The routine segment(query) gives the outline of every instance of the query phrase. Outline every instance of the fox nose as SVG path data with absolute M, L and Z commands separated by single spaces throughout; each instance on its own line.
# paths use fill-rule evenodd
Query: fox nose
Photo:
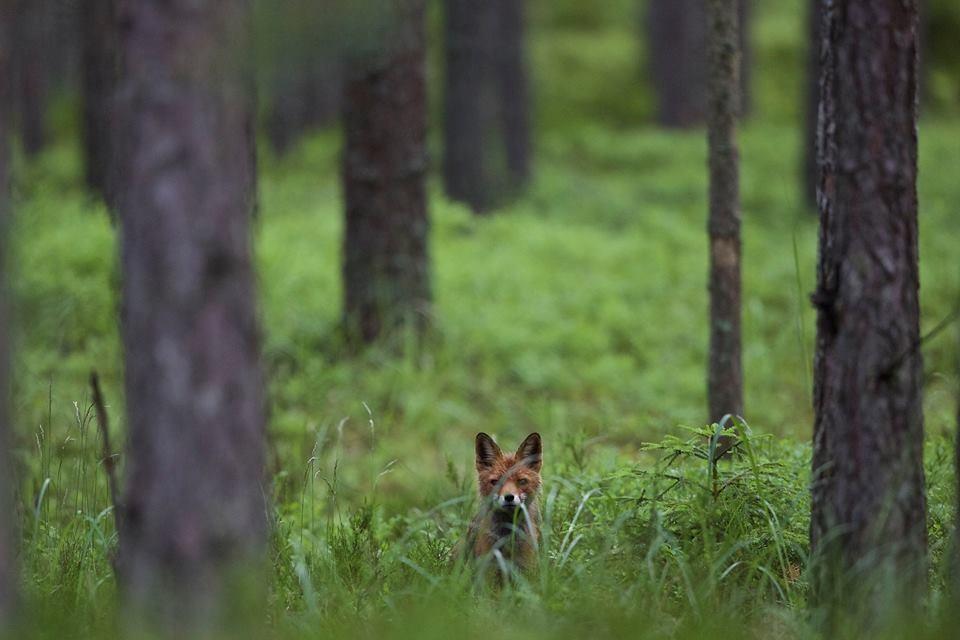
M 503 497 L 504 502 L 509 504 L 514 502 L 516 497 L 512 494 L 507 493 L 509 494 L 504 494 Z

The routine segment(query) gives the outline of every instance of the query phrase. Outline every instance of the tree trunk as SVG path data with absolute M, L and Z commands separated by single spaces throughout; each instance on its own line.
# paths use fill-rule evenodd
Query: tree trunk
M 9 454 L 12 438 L 8 399 L 9 385 L 7 292 L 6 287 L 7 231 L 10 225 L 10 179 L 9 156 L 11 85 L 10 81 L 13 9 L 11 0 L 0 0 L 0 635 L 9 623 L 14 612 L 17 580 L 15 560 L 16 535 L 13 524 L 16 520 L 12 498 L 13 480 L 12 460 Z
M 264 499 L 264 412 L 249 226 L 253 195 L 252 114 L 248 63 L 248 1 L 197 2 L 193 0 L 123 3 L 121 10 L 121 48 L 125 69 L 118 105 L 122 124 L 116 140 L 124 146 L 123 182 L 118 184 L 123 278 L 123 315 L 129 455 L 118 564 L 121 588 L 128 609 L 170 629 L 193 629 L 218 622 L 236 569 L 261 560 L 267 527 Z
M 917 0 L 850 0 L 822 5 L 827 17 L 824 23 L 819 134 L 821 155 L 820 204 L 821 223 L 817 289 L 813 299 L 818 311 L 814 398 L 815 408 L 811 530 L 814 600 L 834 612 L 859 608 L 870 619 L 896 611 L 902 603 L 918 603 L 926 578 L 926 510 L 923 466 L 922 359 L 919 347 L 917 177 Z
M 492 5 L 465 0 L 445 0 L 445 55 L 443 179 L 446 195 L 454 200 L 465 203 L 478 213 L 488 211 L 492 204 L 491 172 L 487 162 L 488 148 L 484 143 L 490 121 L 488 93 L 486 89 L 491 78 L 490 48 Z
M 739 155 L 737 141 L 738 100 L 740 95 L 738 16 L 736 0 L 708 0 L 709 36 L 709 98 L 708 123 L 710 190 L 710 208 L 708 224 L 710 247 L 710 344 L 708 380 L 709 420 L 717 421 L 727 414 L 743 415 L 743 393 L 741 351 L 741 324 Z
M 418 1 L 396 3 L 397 17 L 383 53 L 350 62 L 344 92 L 345 135 L 343 171 L 346 217 L 344 248 L 345 325 L 350 336 L 368 343 L 402 326 L 424 329 L 430 313 L 431 291 L 428 252 L 428 221 L 425 179 L 427 166 L 424 4 Z
M 816 206 L 819 171 L 817 153 L 817 132 L 820 101 L 820 84 L 821 26 L 823 18 L 821 7 L 823 0 L 808 0 L 808 33 L 806 107 L 803 146 L 803 188 L 806 201 L 812 207 Z
M 738 12 L 740 59 L 739 71 L 740 75 L 740 92 L 739 115 L 744 118 L 750 115 L 753 109 L 752 79 L 753 51 L 751 36 L 752 12 L 753 0 L 738 0 Z
M 524 45 L 525 39 L 525 0 L 494 0 L 496 45 L 494 49 L 495 61 L 495 73 L 497 85 L 505 153 L 505 165 L 507 173 L 506 186 L 509 191 L 514 193 L 523 189 L 529 181 L 531 170 L 531 137 L 530 114 L 531 97 Z
M 17 95 L 17 105 L 23 149 L 28 156 L 36 155 L 46 146 L 48 139 L 46 123 L 46 113 L 49 78 L 45 62 L 50 58 L 46 48 L 46 37 L 49 18 L 49 9 L 48 0 L 18 0 L 15 52 L 16 59 Z
M 661 126 L 682 128 L 695 126 L 703 123 L 706 116 L 706 86 L 707 80 L 704 62 L 706 58 L 706 18 L 704 0 L 650 0 L 647 18 L 647 27 L 651 77 L 658 100 L 657 121 Z
M 332 124 L 339 115 L 342 79 L 339 65 L 335 60 L 315 58 L 308 61 L 295 59 L 282 62 L 274 72 L 273 85 L 269 111 L 266 120 L 266 129 L 273 149 L 282 156 L 310 129 Z
M 79 12 L 82 35 L 82 87 L 83 109 L 83 134 L 86 182 L 88 189 L 102 197 L 109 204 L 113 204 L 109 184 L 111 179 L 113 155 L 111 148 L 110 136 L 114 123 L 112 115 L 114 91 L 117 80 L 118 66 L 116 34 L 115 0 L 88 0 L 85 10 Z

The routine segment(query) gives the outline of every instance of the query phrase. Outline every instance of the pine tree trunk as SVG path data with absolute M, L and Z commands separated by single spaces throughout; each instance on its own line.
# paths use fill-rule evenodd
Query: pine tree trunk
M 525 0 L 494 0 L 496 45 L 494 49 L 495 68 L 505 152 L 505 164 L 507 173 L 506 186 L 511 193 L 522 190 L 529 181 L 531 170 L 531 136 L 530 113 L 531 99 L 525 49 Z
M 753 99 L 752 86 L 753 50 L 751 36 L 752 15 L 753 11 L 753 0 L 738 0 L 738 14 L 740 57 L 740 92 L 739 115 L 744 118 L 750 115 L 753 109 Z
M 922 359 L 919 347 L 917 176 L 917 0 L 849 0 L 843 3 L 825 3 L 819 135 L 821 142 L 820 212 L 821 218 L 818 284 L 814 299 L 818 312 L 814 400 L 815 404 L 811 536 L 815 573 L 812 583 L 816 602 L 835 612 L 859 606 L 870 620 L 898 609 L 901 603 L 918 603 L 926 578 L 926 510 L 923 466 Z
M 661 126 L 684 128 L 702 124 L 706 116 L 707 77 L 704 62 L 706 58 L 706 27 L 705 0 L 650 0 L 647 18 L 647 27 L 651 77 L 658 100 L 657 121 Z
M 809 5 L 808 28 L 809 37 L 807 59 L 806 107 L 803 146 L 803 187 L 805 199 L 809 205 L 816 206 L 819 171 L 817 155 L 817 132 L 820 101 L 820 77 L 821 27 L 823 16 L 821 8 L 823 0 L 808 0 Z
M 272 92 L 269 111 L 266 118 L 266 129 L 273 149 L 281 155 L 289 151 L 304 134 L 312 129 L 333 123 L 339 115 L 342 79 L 339 66 L 334 60 L 315 58 L 308 62 L 296 59 L 280 63 L 274 73 Z
M 444 0 L 445 33 L 444 118 L 443 177 L 445 192 L 452 200 L 465 203 L 478 213 L 486 212 L 492 205 L 491 171 L 488 165 L 489 148 L 484 143 L 490 121 L 488 87 L 493 71 L 490 64 L 492 5 L 488 3 L 477 3 L 471 0 Z
M 428 242 L 429 229 L 425 180 L 427 166 L 424 4 L 417 1 L 396 3 L 398 15 L 383 53 L 350 62 L 344 87 L 345 147 L 343 158 L 343 176 L 346 216 L 343 269 L 345 325 L 350 336 L 368 343 L 403 326 L 424 329 L 430 313 L 431 293 Z
M 17 108 L 19 119 L 22 145 L 25 153 L 29 156 L 39 153 L 48 143 L 48 134 L 46 124 L 46 113 L 49 78 L 45 62 L 50 58 L 46 49 L 46 36 L 49 17 L 49 9 L 48 0 L 18 0 L 18 7 L 16 31 L 15 56 L 17 83 Z
M 710 247 L 710 345 L 708 380 L 709 420 L 717 421 L 727 414 L 743 415 L 743 391 L 741 353 L 741 283 L 740 272 L 741 250 L 740 227 L 739 160 L 737 137 L 738 100 L 740 94 L 738 16 L 736 0 L 708 0 L 709 36 L 709 97 L 708 122 L 710 190 L 710 208 L 708 224 Z
M 115 0 L 88 0 L 84 10 L 80 12 L 82 39 L 82 87 L 83 109 L 83 134 L 86 182 L 88 189 L 104 198 L 108 203 L 112 203 L 109 185 L 112 173 L 111 166 L 113 159 L 110 137 L 114 123 L 112 115 L 114 92 L 117 80 L 118 67 L 116 33 Z
M 121 52 L 126 66 L 118 109 L 121 116 L 118 144 L 123 144 L 124 172 L 119 195 L 128 438 L 127 489 L 123 506 L 118 565 L 126 610 L 148 616 L 167 629 L 195 629 L 219 621 L 235 569 L 261 560 L 267 528 L 264 481 L 264 412 L 249 226 L 253 196 L 252 115 L 248 69 L 248 1 L 238 0 L 199 3 L 194 0 L 169 0 L 165 2 L 129 2 L 121 6 Z
M 15 608 L 17 577 L 15 563 L 16 554 L 15 515 L 12 497 L 13 483 L 12 459 L 9 453 L 12 442 L 8 397 L 9 388 L 8 371 L 8 324 L 6 279 L 7 253 L 6 249 L 7 231 L 10 225 L 10 170 L 9 163 L 10 115 L 12 38 L 13 4 L 11 0 L 0 0 L 0 635 L 11 620 Z

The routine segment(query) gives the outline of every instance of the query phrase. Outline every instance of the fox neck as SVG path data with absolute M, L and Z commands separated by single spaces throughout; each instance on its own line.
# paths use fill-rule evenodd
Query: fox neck
M 539 527 L 539 511 L 535 501 L 532 501 L 525 506 L 526 513 L 520 508 L 509 510 L 493 509 L 490 516 L 492 525 L 490 529 L 495 538 L 502 539 L 517 535 L 521 538 L 526 537 L 537 537 Z

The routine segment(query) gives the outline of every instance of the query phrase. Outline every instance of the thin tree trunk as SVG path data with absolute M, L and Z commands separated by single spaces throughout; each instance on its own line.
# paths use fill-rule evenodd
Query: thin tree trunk
M 429 229 L 425 180 L 427 165 L 424 5 L 420 1 L 396 3 L 397 15 L 384 53 L 351 62 L 345 85 L 345 148 L 343 156 L 343 178 L 346 214 L 344 249 L 345 324 L 349 335 L 368 343 L 400 327 L 425 328 L 430 313 L 431 293 L 428 242 Z
M 81 21 L 83 61 L 82 65 L 83 129 L 86 185 L 90 190 L 112 205 L 112 200 L 109 185 L 112 173 L 111 164 L 113 160 L 110 137 L 114 124 L 112 109 L 118 69 L 116 31 L 115 0 L 88 0 L 84 10 L 78 13 Z
M 813 299 L 818 311 L 814 398 L 815 408 L 811 534 L 815 602 L 836 613 L 858 609 L 872 621 L 920 601 L 926 578 L 926 507 L 923 470 L 922 359 L 919 347 L 919 291 L 917 193 L 917 0 L 849 0 L 843 3 L 825 3 L 819 133 L 821 158 L 820 199 L 821 226 L 817 289 Z
M 810 206 L 816 206 L 817 187 L 819 179 L 819 170 L 817 154 L 817 132 L 820 101 L 820 83 L 821 27 L 823 16 L 821 8 L 823 0 L 808 0 L 808 33 L 806 103 L 803 146 L 803 183 L 804 197 Z
M 236 569 L 260 562 L 268 526 L 264 501 L 264 412 L 249 227 L 253 195 L 252 114 L 248 63 L 249 3 L 243 0 L 198 3 L 194 0 L 169 0 L 165 2 L 128 2 L 121 7 L 121 40 L 125 71 L 119 104 L 125 169 L 118 190 L 121 226 L 121 260 L 123 271 L 123 314 L 129 454 L 118 567 L 128 611 L 149 616 L 166 629 L 194 629 L 218 622 Z
M 443 177 L 445 192 L 453 200 L 465 203 L 478 213 L 486 212 L 492 205 L 491 171 L 488 164 L 489 148 L 484 144 L 490 119 L 488 94 L 485 90 L 491 79 L 490 48 L 492 5 L 468 0 L 445 0 L 445 56 Z
M 7 292 L 6 287 L 6 242 L 10 219 L 9 156 L 11 84 L 10 80 L 12 39 L 11 27 L 14 16 L 12 0 L 0 0 L 0 633 L 8 626 L 14 613 L 17 581 L 15 544 L 16 545 L 14 504 L 12 499 L 13 481 L 12 461 L 9 454 L 12 438 L 8 399 L 9 385 Z
M 710 345 L 708 380 L 709 420 L 717 421 L 727 414 L 743 415 L 743 391 L 741 353 L 741 280 L 740 273 L 741 251 L 740 227 L 739 160 L 737 137 L 738 100 L 740 91 L 738 17 L 736 0 L 708 0 L 709 34 L 709 97 L 708 122 L 710 190 L 710 210 L 708 224 L 710 247 Z
M 498 89 L 507 176 L 506 183 L 509 191 L 516 192 L 523 189 L 529 181 L 531 170 L 531 137 L 530 112 L 531 100 L 525 48 L 525 0 L 494 0 L 496 44 L 494 49 L 496 78 Z
M 647 18 L 647 27 L 651 78 L 658 100 L 657 121 L 661 126 L 684 128 L 702 124 L 706 116 L 707 77 L 704 62 L 706 58 L 706 33 L 705 0 L 650 0 Z
M 37 154 L 45 147 L 48 141 L 46 118 L 49 78 L 45 62 L 50 58 L 46 49 L 46 37 L 50 8 L 47 0 L 18 0 L 18 13 L 17 18 L 15 56 L 17 83 L 17 101 L 22 146 L 28 157 Z

